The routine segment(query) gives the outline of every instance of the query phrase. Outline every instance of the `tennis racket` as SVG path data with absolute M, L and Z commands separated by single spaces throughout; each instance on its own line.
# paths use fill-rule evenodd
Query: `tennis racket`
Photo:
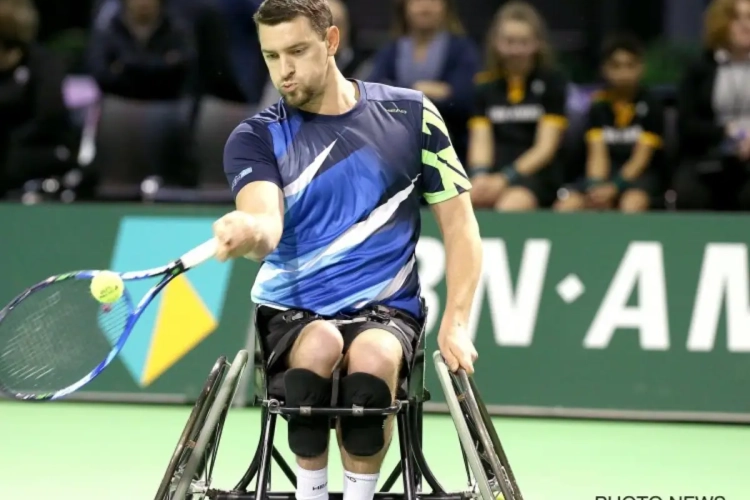
M 142 271 L 118 273 L 125 285 L 122 297 L 110 304 L 102 304 L 95 299 L 90 290 L 91 281 L 100 271 L 93 270 L 72 272 L 51 277 L 26 290 L 0 311 L 0 394 L 19 400 L 44 401 L 59 399 L 76 391 L 92 381 L 109 366 L 122 349 L 141 315 L 158 294 L 176 277 L 214 257 L 217 249 L 217 241 L 212 239 L 191 250 L 178 259 L 164 266 Z M 136 304 L 128 291 L 128 282 L 161 278 Z

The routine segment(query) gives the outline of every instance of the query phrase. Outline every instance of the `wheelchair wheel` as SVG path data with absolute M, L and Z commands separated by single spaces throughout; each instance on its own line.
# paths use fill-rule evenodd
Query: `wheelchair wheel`
M 210 486 L 213 469 L 225 420 L 248 362 L 249 356 L 248 351 L 242 350 L 237 355 L 228 370 L 225 378 L 219 389 L 215 399 L 208 412 L 205 421 L 200 429 L 194 445 L 187 459 L 183 470 L 176 482 L 174 494 L 169 500 L 203 500 Z
M 464 457 L 475 481 L 475 486 L 483 500 L 523 500 L 522 496 L 496 432 L 472 379 L 461 369 L 458 374 L 451 373 L 439 352 L 435 352 L 433 356 L 440 382 L 443 389 L 450 412 L 458 433 Z
M 162 480 L 154 500 L 171 500 L 176 486 L 176 479 L 180 477 L 194 446 L 200 430 L 205 422 L 208 412 L 216 398 L 220 385 L 229 365 L 226 358 L 222 356 L 216 361 L 187 421 Z

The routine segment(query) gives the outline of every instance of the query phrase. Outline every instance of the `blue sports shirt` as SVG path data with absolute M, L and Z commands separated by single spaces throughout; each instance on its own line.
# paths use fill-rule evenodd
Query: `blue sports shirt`
M 471 185 L 451 143 L 445 124 L 437 109 L 421 92 L 378 84 L 356 81 L 360 94 L 357 104 L 349 111 L 340 115 L 317 115 L 287 106 L 283 100 L 241 123 L 229 137 L 224 154 L 224 169 L 234 196 L 247 184 L 257 181 L 271 181 L 284 192 L 284 227 L 279 246 L 265 258 L 256 278 L 252 293 L 253 303 L 283 309 L 301 309 L 325 316 L 352 313 L 371 305 L 380 304 L 403 310 L 421 320 L 420 287 L 415 251 L 421 228 L 420 198 L 431 204 L 440 203 L 470 189 Z

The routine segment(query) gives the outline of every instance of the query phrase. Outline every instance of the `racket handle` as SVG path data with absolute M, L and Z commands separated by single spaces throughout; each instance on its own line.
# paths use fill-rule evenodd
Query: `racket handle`
M 209 260 L 215 256 L 218 248 L 218 241 L 214 238 L 211 239 L 189 251 L 180 258 L 181 261 L 186 269 L 189 269 L 197 266 Z

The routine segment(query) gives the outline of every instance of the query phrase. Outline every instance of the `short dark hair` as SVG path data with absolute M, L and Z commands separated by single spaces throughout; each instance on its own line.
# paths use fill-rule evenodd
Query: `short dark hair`
M 603 63 L 607 61 L 618 51 L 624 51 L 634 56 L 638 59 L 642 59 L 645 51 L 644 47 L 640 40 L 634 35 L 627 33 L 610 35 L 603 43 L 600 56 Z
M 333 24 L 333 17 L 329 6 L 327 0 L 264 0 L 258 9 L 254 16 L 254 20 L 257 25 L 263 25 L 274 26 L 282 23 L 291 21 L 300 16 L 308 18 L 314 30 L 323 38 L 326 32 Z

